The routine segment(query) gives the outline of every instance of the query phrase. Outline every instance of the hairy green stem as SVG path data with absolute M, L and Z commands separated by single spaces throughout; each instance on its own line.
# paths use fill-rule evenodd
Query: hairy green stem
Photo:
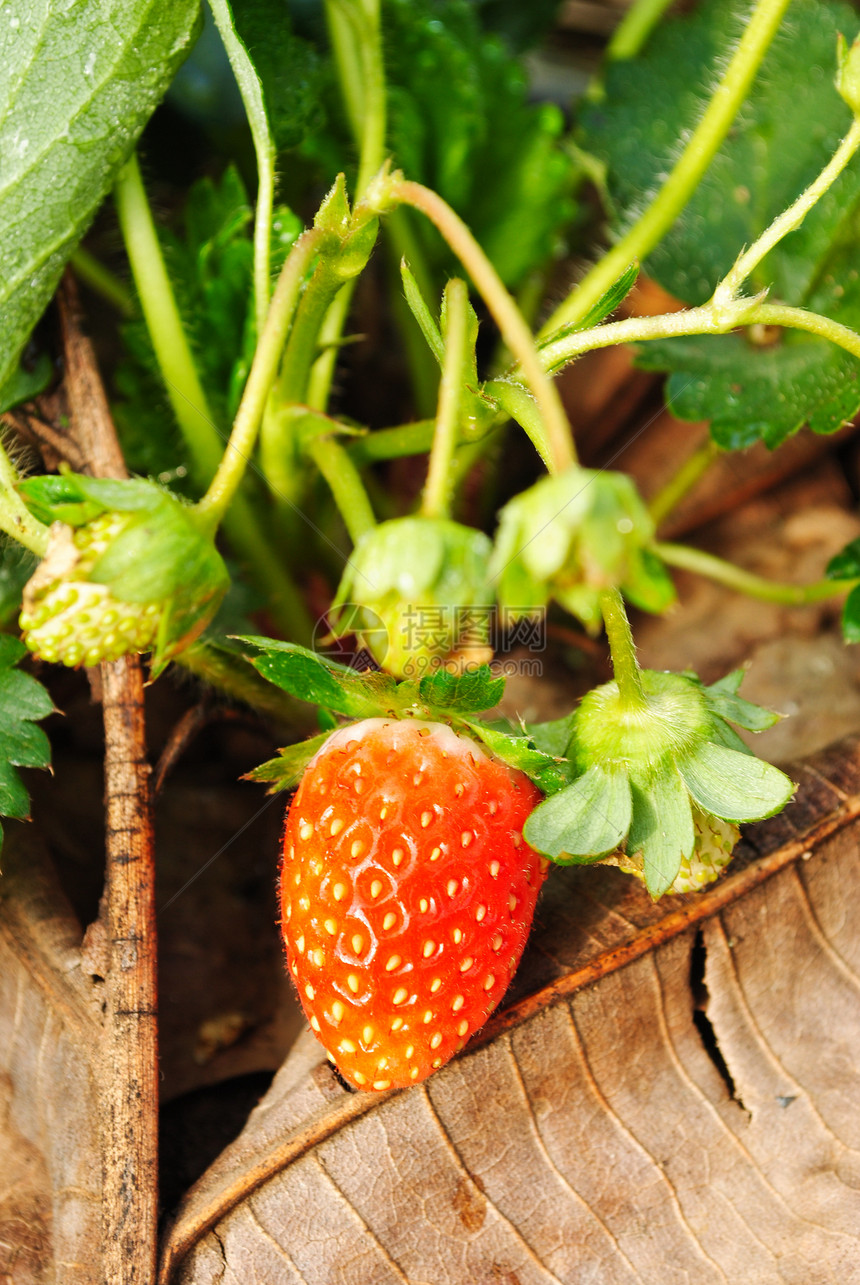
M 547 445 L 543 428 L 543 421 L 534 397 L 524 386 L 513 380 L 490 380 L 483 385 L 482 391 L 497 402 L 506 416 L 512 419 L 523 428 L 548 471 L 552 472 L 552 460 L 547 451 Z
M 673 0 L 634 0 L 612 35 L 606 50 L 606 58 L 614 62 L 634 57 L 641 49 L 651 32 Z
M 662 187 L 643 215 L 594 267 L 550 317 L 541 333 L 547 335 L 560 326 L 579 322 L 633 260 L 645 258 L 664 236 L 684 208 L 723 141 L 749 91 L 750 86 L 791 0 L 758 0 L 740 42 L 714 93 L 702 118 Z
M 467 283 L 456 277 L 448 282 L 446 289 L 447 305 L 447 328 L 435 431 L 420 511 L 424 517 L 443 518 L 449 516 L 452 483 L 451 470 L 459 433 L 460 410 L 469 364 L 469 299 Z
M 224 455 L 206 494 L 197 505 L 197 512 L 216 528 L 238 488 L 248 464 L 287 334 L 296 311 L 306 271 L 324 235 L 319 229 L 308 229 L 295 242 L 282 269 L 255 353 L 253 362 Z
M 365 435 L 350 442 L 346 449 L 356 465 L 360 467 L 374 462 L 423 454 L 432 448 L 435 425 L 435 420 L 427 419 L 403 425 L 369 432 Z
M 622 700 L 631 712 L 646 709 L 646 700 L 631 630 L 622 595 L 617 589 L 607 589 L 600 593 L 600 604 L 610 650 L 614 674 Z
M 498 326 L 504 341 L 522 368 L 524 378 L 534 394 L 543 422 L 543 457 L 552 460 L 553 471 L 561 471 L 578 463 L 567 419 L 557 388 L 547 375 L 530 330 L 492 264 L 466 225 L 438 194 L 419 184 L 395 175 L 387 182 L 386 193 L 392 200 L 417 208 L 432 221 L 467 270 Z
M 657 528 L 697 483 L 722 450 L 709 435 L 703 444 L 688 457 L 670 479 L 657 493 L 648 505 L 648 510 Z
M 125 284 L 94 256 L 80 245 L 71 255 L 70 264 L 78 280 L 102 297 L 126 318 L 131 318 L 135 312 L 134 298 Z
M 320 435 L 312 438 L 305 446 L 306 453 L 311 457 L 328 484 L 353 544 L 357 544 L 362 537 L 375 527 L 376 521 L 368 496 L 356 467 L 346 450 L 330 436 Z
M 805 584 L 773 581 L 745 570 L 716 556 L 691 546 L 666 542 L 657 542 L 652 546 L 655 553 L 668 565 L 703 576 L 751 597 L 790 606 L 808 605 L 841 596 L 857 585 L 860 581 L 825 579 Z
M 45 555 L 48 547 L 49 528 L 32 516 L 15 489 L 18 481 L 18 476 L 2 444 L 0 444 L 0 529 L 42 559 Z

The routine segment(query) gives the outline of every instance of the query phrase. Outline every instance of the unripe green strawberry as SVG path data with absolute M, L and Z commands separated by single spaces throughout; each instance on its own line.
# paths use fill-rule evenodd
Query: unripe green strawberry
M 689 857 L 682 855 L 678 874 L 666 891 L 672 894 L 697 892 L 716 879 L 731 859 L 734 848 L 740 836 L 740 830 L 737 825 L 703 812 L 695 803 L 691 809 L 695 838 L 693 851 Z M 629 854 L 619 851 L 601 860 L 598 864 L 613 865 L 645 882 L 644 859 L 642 851 Z
M 337 633 L 355 633 L 380 666 L 397 677 L 416 679 L 449 660 L 460 656 L 476 664 L 489 660 L 493 652 L 487 647 L 493 598 L 487 568 L 491 545 L 484 533 L 449 520 L 415 516 L 383 522 L 361 539 L 349 559 L 333 608 Z
M 20 486 L 26 500 L 39 519 L 51 522 L 48 552 L 24 589 L 20 624 L 26 646 L 42 659 L 71 666 L 96 664 L 125 654 L 151 651 L 153 676 L 198 635 L 213 616 L 229 584 L 226 568 L 210 537 L 198 527 L 193 509 L 153 484 L 139 480 L 115 481 L 65 474 L 59 477 L 33 478 Z
M 371 718 L 332 733 L 309 764 L 289 810 L 284 838 L 281 883 L 282 924 L 290 968 L 308 1021 L 344 1076 L 357 1087 L 380 1091 L 418 1083 L 449 1060 L 482 1025 L 504 995 L 524 947 L 547 864 L 522 840 L 522 826 L 541 794 L 527 777 L 492 758 L 475 741 L 438 722 Z

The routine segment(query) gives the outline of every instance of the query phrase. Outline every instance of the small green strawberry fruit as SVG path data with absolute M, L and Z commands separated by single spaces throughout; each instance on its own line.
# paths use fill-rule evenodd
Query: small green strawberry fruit
M 567 723 L 547 725 L 555 746 L 570 761 L 570 783 L 550 795 L 531 815 L 523 831 L 530 845 L 564 865 L 607 861 L 642 877 L 652 896 L 697 889 L 716 877 L 728 860 L 739 835 L 738 824 L 771 816 L 785 807 L 795 788 L 786 774 L 755 756 L 728 724 L 759 732 L 779 718 L 737 696 L 742 670 L 707 688 L 694 676 L 642 670 L 640 697 L 631 701 L 614 681 L 590 691 Z M 541 728 L 532 729 L 537 747 L 542 747 Z
M 228 572 L 209 535 L 199 527 L 194 510 L 154 484 L 140 480 L 117 481 L 66 475 L 28 479 L 20 489 L 32 511 L 51 526 L 48 552 L 25 587 L 20 622 L 25 646 L 42 659 L 71 666 L 92 665 L 130 653 L 152 652 L 152 672 L 155 677 L 173 657 L 199 635 L 212 618 L 229 584 Z
M 674 588 L 664 566 L 648 547 L 654 536 L 654 525 L 630 478 L 620 473 L 573 468 L 542 480 L 512 500 L 501 512 L 500 524 L 490 566 L 503 616 L 508 622 L 539 614 L 553 598 L 594 631 L 601 625 L 600 592 L 618 586 L 631 601 L 647 611 L 663 611 L 674 599 Z
M 374 528 L 360 540 L 349 560 L 333 606 L 336 634 L 355 633 L 380 666 L 397 677 L 416 679 L 445 663 L 481 663 L 492 658 L 488 645 L 493 599 L 487 568 L 491 545 L 484 533 L 446 519 L 416 516 L 390 520 Z

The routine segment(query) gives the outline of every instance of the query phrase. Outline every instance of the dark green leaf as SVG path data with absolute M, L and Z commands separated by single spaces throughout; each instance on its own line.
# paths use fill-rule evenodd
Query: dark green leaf
M 842 620 L 843 635 L 846 642 L 851 643 L 860 642 L 860 585 L 850 592 L 843 607 Z
M 426 704 L 463 712 L 475 712 L 491 708 L 498 704 L 504 694 L 505 682 L 504 677 L 494 677 L 488 665 L 482 665 L 459 674 L 454 674 L 441 668 L 422 678 L 419 683 L 419 696 Z
M 50 745 L 42 729 L 35 726 L 35 722 L 53 712 L 53 704 L 46 690 L 31 676 L 15 668 L 27 649 L 19 640 L 9 635 L 0 635 L 0 816 L 25 818 L 29 812 L 28 794 L 16 770 L 17 766 L 48 768 L 50 761 Z
M 860 578 L 860 539 L 854 539 L 843 550 L 829 561 L 826 570 L 826 577 L 837 580 Z
M 324 82 L 320 58 L 313 46 L 294 33 L 288 7 L 282 0 L 230 0 L 236 32 L 250 57 L 261 83 L 268 119 L 277 150 L 292 148 L 321 126 L 323 120 L 322 97 Z
M 733 695 L 737 695 L 745 675 L 745 671 L 742 667 L 728 673 L 707 688 L 708 692 L 723 692 Z M 693 678 L 698 677 L 695 675 L 691 675 Z
M 46 353 L 42 353 L 30 370 L 21 365 L 14 369 L 0 389 L 0 414 L 22 402 L 32 399 L 45 389 L 53 374 L 52 364 Z
M 827 162 L 850 124 L 850 113 L 833 85 L 837 31 L 851 39 L 858 29 L 857 13 L 846 4 L 820 0 L 798 0 L 777 34 L 738 119 L 683 214 L 647 261 L 647 269 L 672 293 L 689 304 L 703 303 L 738 255 L 814 179 Z M 646 368 L 672 371 L 667 394 L 674 413 L 684 419 L 711 419 L 714 438 L 726 448 L 739 449 L 761 439 L 773 448 L 807 421 L 817 433 L 832 433 L 860 407 L 860 363 L 844 351 L 807 333 L 791 331 L 771 336 L 735 334 L 668 340 L 642 347 L 640 361 Z M 609 69 L 606 99 L 585 115 L 586 146 L 607 164 L 615 233 L 622 233 L 642 210 L 644 193 L 653 192 L 677 156 L 678 139 L 688 136 L 702 114 L 702 85 L 711 81 L 727 48 L 737 39 L 750 12 L 746 0 L 706 0 L 688 17 L 664 24 L 650 39 L 642 55 Z M 860 324 L 860 284 L 856 274 L 853 224 L 860 194 L 860 166 L 850 164 L 804 221 L 762 261 L 748 285 L 750 292 L 769 286 L 776 299 L 823 313 L 855 328 Z
M 551 794 L 565 784 L 564 774 L 552 756 L 543 753 L 531 746 L 525 737 L 505 733 L 479 720 L 462 717 L 461 722 L 477 740 L 481 741 L 494 756 L 509 766 L 526 774 L 544 793 Z
M 704 689 L 705 699 L 711 711 L 719 717 L 753 732 L 763 731 L 779 722 L 782 716 L 774 711 L 766 709 L 743 699 L 724 690 L 716 690 L 711 687 Z
M 565 756 L 572 737 L 575 724 L 575 712 L 560 719 L 538 724 L 526 724 L 526 730 L 528 735 L 538 749 L 551 756 L 560 758 Z
M 703 810 L 723 819 L 736 822 L 759 820 L 773 815 L 782 809 L 792 796 L 795 786 L 785 774 L 765 761 L 710 742 L 702 744 L 692 756 L 681 761 L 678 766 L 686 786 L 695 801 Z
M 248 773 L 245 779 L 270 783 L 271 787 L 269 792 L 273 793 L 292 788 L 300 779 L 309 762 L 331 735 L 331 731 L 327 730 L 304 741 L 283 749 L 277 757 L 262 764 Z
M 10 377 L 29 334 L 53 292 L 63 268 L 189 48 L 199 12 L 199 0 L 81 0 L 72 6 L 59 6 L 47 0 L 10 0 L 4 5 L 0 47 L 0 152 L 4 160 L 0 177 L 0 311 L 4 317 L 0 347 L 0 386 Z
M 6 626 L 20 610 L 23 588 L 35 569 L 38 560 L 31 552 L 11 539 L 0 538 L 0 626 Z
M 407 263 L 404 259 L 401 263 L 401 275 L 406 301 L 430 349 L 440 366 L 443 362 L 445 349 L 439 326 L 420 290 L 417 282 Z
M 598 325 L 618 308 L 635 284 L 639 274 L 639 264 L 635 262 L 629 265 L 618 279 L 592 306 L 581 321 L 575 324 L 564 326 L 553 332 L 540 342 L 539 348 L 542 349 L 570 335 Z M 566 358 L 548 367 L 549 374 L 568 362 Z
M 533 848 L 564 864 L 594 860 L 618 848 L 626 835 L 631 821 L 631 791 L 627 776 L 622 773 L 609 773 L 596 764 L 572 783 L 549 797 L 531 813 L 524 827 L 524 837 Z
M 683 782 L 675 771 L 668 770 L 644 785 L 631 782 L 632 804 L 632 819 L 627 841 L 627 853 L 632 856 L 642 852 L 645 883 L 653 898 L 658 898 L 670 888 L 679 872 L 682 858 L 692 854 L 695 839 L 690 800 Z
M 335 662 L 326 660 L 300 645 L 259 637 L 242 637 L 237 640 L 261 650 L 264 654 L 251 658 L 251 662 L 262 675 L 277 686 L 300 699 L 354 718 L 378 716 L 403 706 L 397 697 L 398 684 L 390 676 L 377 672 L 361 674 Z

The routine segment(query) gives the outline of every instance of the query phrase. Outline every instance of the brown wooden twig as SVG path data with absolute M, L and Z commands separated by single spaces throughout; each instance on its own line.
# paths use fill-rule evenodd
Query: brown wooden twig
M 105 980 L 106 1008 L 101 1063 L 103 1104 L 103 1273 L 110 1285 L 152 1285 L 156 1272 L 157 1236 L 157 1139 L 158 1105 L 156 935 L 154 888 L 154 844 L 143 701 L 144 680 L 141 660 L 135 656 L 100 665 L 105 741 L 106 899 L 109 966 Z M 75 284 L 68 272 L 58 293 L 65 362 L 65 384 L 72 438 L 93 475 L 123 478 L 127 473 L 92 348 L 79 325 Z

